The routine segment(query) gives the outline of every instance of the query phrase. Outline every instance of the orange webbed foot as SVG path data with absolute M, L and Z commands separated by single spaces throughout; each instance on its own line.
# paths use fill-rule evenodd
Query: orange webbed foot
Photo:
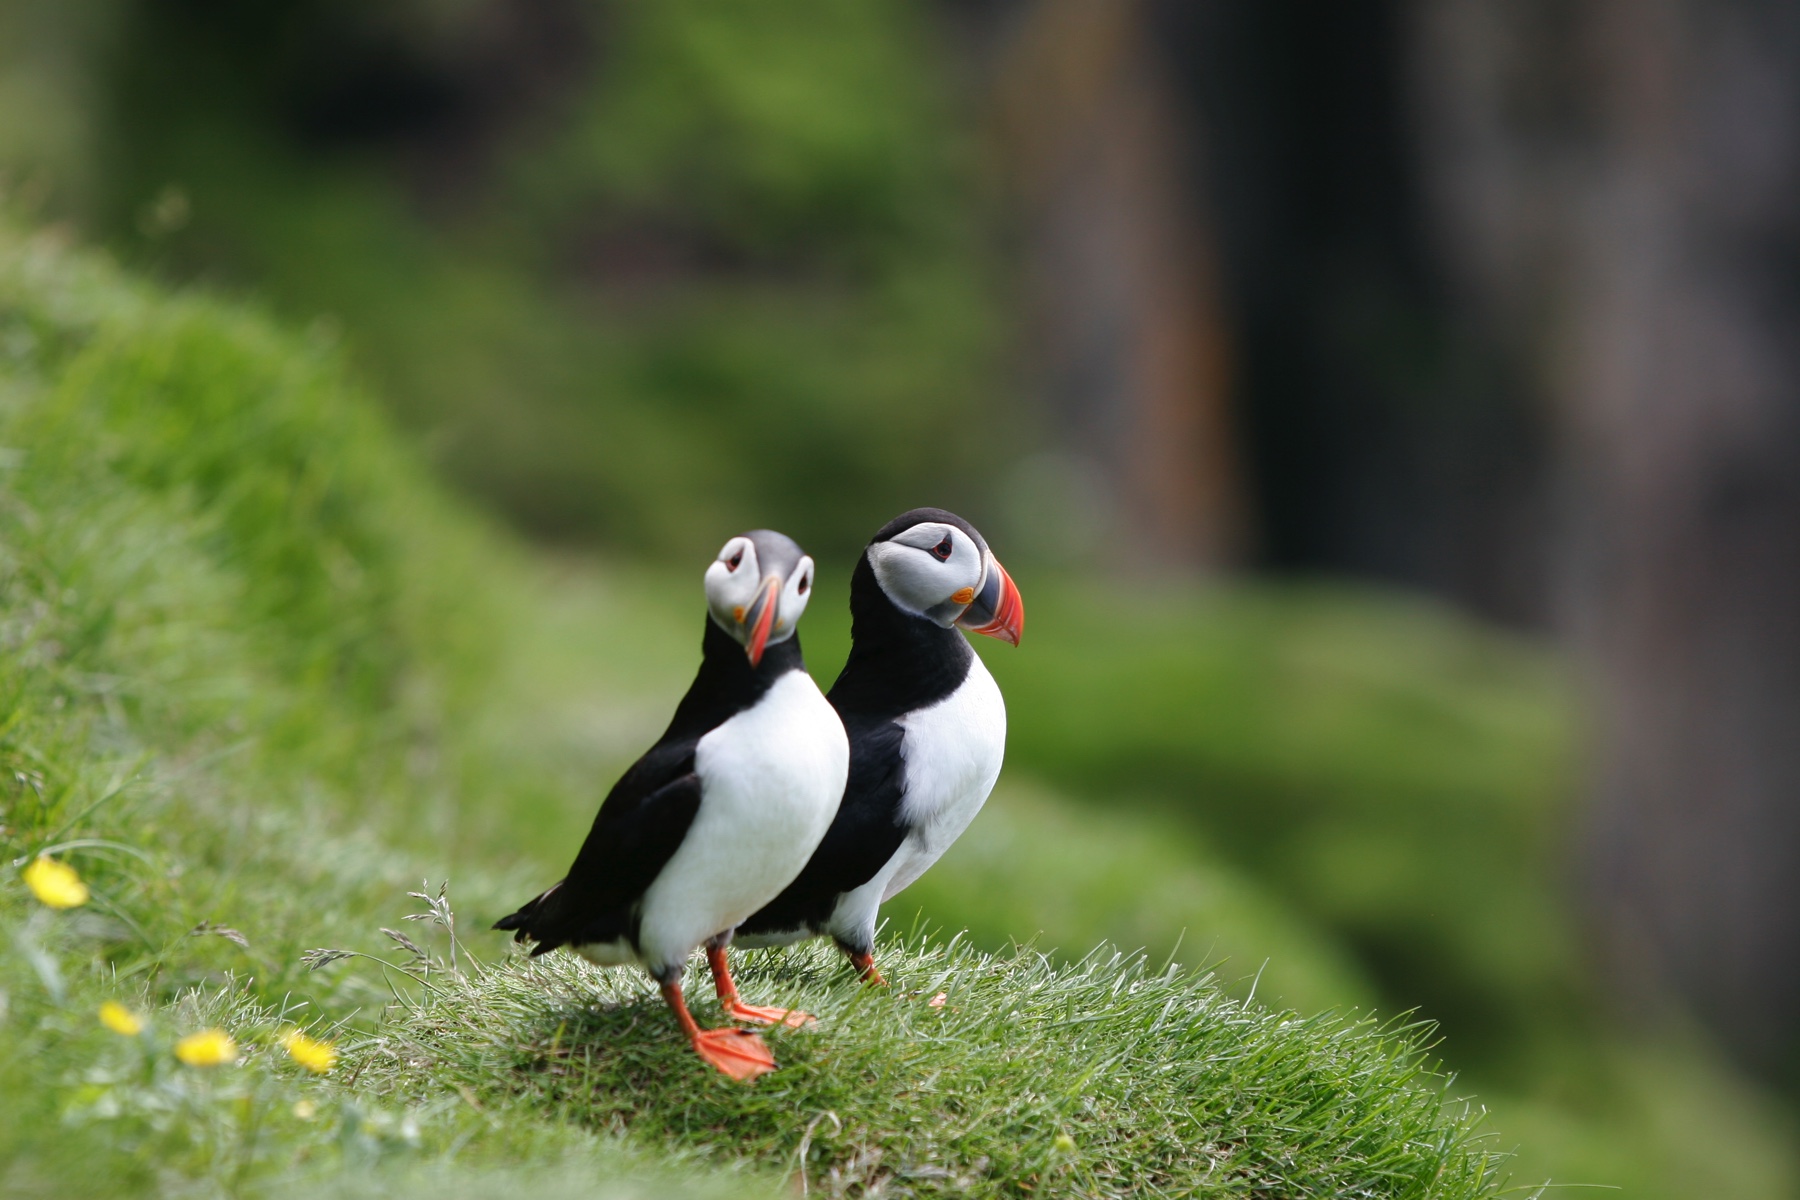
M 775 1026 L 782 1025 L 797 1028 L 816 1023 L 815 1019 L 802 1011 L 770 1007 L 752 1006 L 742 1003 L 729 970 L 725 944 L 721 941 L 716 941 L 707 947 L 707 956 L 720 1003 L 728 1016 L 738 1021 Z
M 748 1082 L 777 1069 L 774 1056 L 758 1034 L 752 1031 L 732 1028 L 695 1031 L 690 1040 L 695 1050 L 701 1058 L 723 1074 L 739 1082 Z
M 733 1001 L 725 1004 L 725 1011 L 732 1019 L 757 1024 L 800 1028 L 817 1024 L 816 1018 L 801 1010 L 762 1006 L 753 1006 Z

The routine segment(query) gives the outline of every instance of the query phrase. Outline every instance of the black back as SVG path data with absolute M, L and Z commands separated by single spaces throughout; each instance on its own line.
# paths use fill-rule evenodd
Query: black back
M 851 583 L 852 647 L 844 668 L 827 695 L 845 725 L 851 750 L 846 793 L 831 827 L 806 867 L 781 895 L 738 927 L 742 933 L 780 933 L 804 928 L 819 932 L 841 895 L 868 882 L 894 854 L 908 832 L 901 821 L 904 780 L 901 717 L 949 697 L 966 679 L 975 653 L 961 633 L 899 610 L 880 588 L 866 552 L 859 559 Z M 982 547 L 986 543 L 960 518 L 938 509 L 916 509 L 887 524 L 872 540 L 873 545 L 925 520 L 950 523 L 964 530 Z
M 566 944 L 604 943 L 626 937 L 636 949 L 641 898 L 682 843 L 700 806 L 701 788 L 695 769 L 695 749 L 700 738 L 756 703 L 782 674 L 805 667 L 797 633 L 766 648 L 759 666 L 752 668 L 742 646 L 707 618 L 701 667 L 663 735 L 614 785 L 602 805 L 589 834 L 564 880 L 497 923 L 495 929 L 516 930 L 515 941 L 535 940 L 534 956 Z

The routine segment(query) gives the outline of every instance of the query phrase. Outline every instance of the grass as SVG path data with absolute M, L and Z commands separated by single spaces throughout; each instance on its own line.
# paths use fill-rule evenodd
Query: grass
M 1106 812 L 1127 805 L 1185 826 L 1239 873 L 1353 950 L 1389 1008 L 1422 1007 L 1442 1023 L 1459 1061 L 1498 1073 L 1533 1061 L 1532 1038 L 1586 1003 L 1565 862 L 1579 771 L 1573 689 L 1555 659 L 1527 640 L 1481 629 L 1436 606 L 1336 585 L 1231 590 L 1170 586 L 1133 588 L 1129 623 L 1109 619 L 1119 602 L 1092 586 L 1037 587 L 1031 614 L 1036 652 L 987 656 L 1010 701 L 1009 760 Z
M 920 935 L 884 948 L 889 990 L 860 987 L 833 950 L 820 946 L 748 957 L 740 979 L 748 995 L 812 1011 L 818 1026 L 769 1035 L 785 1068 L 756 1088 L 731 1087 L 692 1060 L 655 993 L 636 975 L 598 971 L 567 955 L 445 975 L 378 1035 L 358 1066 L 363 1087 L 420 1097 L 418 1064 L 469 1093 L 729 1162 L 805 1175 L 834 1194 L 905 1188 L 918 1195 L 1304 1195 L 1483 1196 L 1493 1194 L 1498 1159 L 1474 1141 L 1478 1113 L 1445 1097 L 1446 1082 L 1426 1073 L 1415 1031 L 1325 1016 L 1302 1018 L 1228 997 L 1211 979 L 1103 950 L 1064 966 L 1028 949 L 996 956 Z M 704 995 L 704 972 L 695 972 L 688 987 Z
M 395 906 L 427 869 L 455 862 L 465 908 L 485 915 L 541 880 L 530 837 L 491 843 L 544 806 L 590 807 L 596 782 L 565 795 L 580 764 L 513 743 L 493 697 L 525 687 L 507 653 L 546 611 L 517 552 L 438 494 L 350 384 L 331 344 L 283 334 L 239 305 L 156 293 L 53 241 L 0 232 L 0 461 L 6 470 L 0 514 L 0 788 L 0 996 L 0 1189 L 13 1194 L 455 1193 L 495 1186 L 699 1195 L 781 1188 L 805 1139 L 810 1183 L 825 1191 L 974 1189 L 1019 1196 L 1043 1188 L 1243 1194 L 1302 1186 L 1399 1196 L 1491 1194 L 1495 1159 L 1425 1067 L 1413 1033 L 1332 1015 L 1298 1019 L 1234 999 L 1206 979 L 1101 956 L 1070 963 L 1023 951 L 993 957 L 926 939 L 892 951 L 893 992 L 856 988 L 822 950 L 770 956 L 746 967 L 746 986 L 812 1006 L 821 1028 L 780 1039 L 787 1068 L 764 1087 L 736 1089 L 704 1073 L 632 974 L 594 975 L 571 960 L 421 966 L 379 926 L 420 934 Z M 73 864 L 93 891 L 89 904 L 60 913 L 36 903 L 15 872 L 43 852 Z M 174 1060 L 178 1037 L 216 1026 L 237 1040 L 239 1061 L 205 1069 Z M 329 1076 L 313 1077 L 280 1048 L 294 1026 L 337 1042 L 345 1057 Z M 146 1030 L 126 1037 L 96 1019 L 105 999 L 139 1013 Z M 669 683 L 625 654 L 616 670 L 649 693 Z M 303 955 L 325 945 L 369 957 L 308 971 Z M 623 581 L 619 615 L 642 614 Z
M 1162 657 L 1108 643 L 1080 587 L 1034 579 L 1031 651 L 991 657 L 1015 703 L 1015 765 L 983 821 L 889 918 L 914 932 L 883 945 L 894 990 L 861 990 L 822 949 L 746 958 L 746 991 L 817 1011 L 818 1029 L 778 1036 L 784 1071 L 745 1090 L 701 1072 L 635 975 L 505 959 L 484 935 L 429 972 L 384 926 L 444 957 L 446 936 L 403 895 L 452 873 L 466 926 L 479 928 L 557 871 L 611 775 L 660 724 L 693 659 L 692 574 L 543 562 L 444 497 L 351 381 L 330 338 L 282 331 L 242 304 L 154 290 L 53 239 L 0 227 L 0 1193 L 19 1195 L 788 1195 L 805 1142 L 806 1187 L 840 1193 L 1116 1194 L 1449 1196 L 1498 1194 L 1497 1157 L 1421 1050 L 1425 1029 L 1376 1024 L 1351 1012 L 1377 994 L 1364 957 L 1306 910 L 1329 892 L 1289 892 L 1241 843 L 1150 789 L 1101 798 L 1102 742 L 1042 735 L 1086 693 L 1126 745 L 1187 748 L 1186 772 L 1228 760 L 1292 784 L 1286 815 L 1315 822 L 1333 795 L 1367 805 L 1385 787 L 1418 808 L 1460 776 L 1493 829 L 1539 829 L 1480 786 L 1500 744 L 1542 748 L 1541 714 L 1490 640 L 1437 623 L 1438 642 L 1407 656 L 1401 609 L 1287 591 L 1145 598 Z M 1700 1047 L 1665 1061 L 1605 1040 L 1616 1078 L 1543 1074 L 1547 1084 L 1498 1096 L 1507 1133 L 1665 1197 L 1706 1179 L 1733 1196 L 1779 1196 L 1793 1177 L 1783 1123 Z M 1238 687 L 1262 715 L 1231 737 L 1146 721 L 1133 692 L 1171 694 L 1186 670 L 1193 700 Z M 1426 769 L 1389 770 L 1345 726 L 1393 747 L 1409 711 L 1487 758 L 1432 749 Z M 46 850 L 79 869 L 93 900 L 60 914 L 35 902 L 16 872 Z M 830 675 L 843 648 L 838 597 L 824 585 L 806 637 L 817 673 Z M 204 1070 L 175 1062 L 177 1038 L 217 1025 L 242 1048 L 238 1063 Z M 288 1059 L 279 1038 L 294 1025 L 335 1041 L 344 1057 L 322 1078 Z M 96 1019 L 106 999 L 142 1014 L 147 1031 L 126 1038 Z M 319 946 L 378 956 L 312 970 L 302 959 Z M 1103 937 L 1154 949 L 1149 962 L 1087 951 Z M 1224 963 L 1213 974 L 1153 969 L 1179 943 L 1182 963 Z M 1402 869 L 1440 827 L 1424 816 L 1399 859 Z M 914 908 L 962 939 L 920 936 Z
M 1265 1002 L 1310 1014 L 1333 1008 L 1371 1010 L 1376 992 L 1362 965 L 1275 895 L 1219 858 L 1192 830 L 1156 814 L 1120 809 L 1097 815 L 1040 788 L 1010 782 L 1000 787 L 981 812 L 981 828 L 960 840 L 934 869 L 889 906 L 890 920 L 904 922 L 917 909 L 931 925 L 963 929 L 974 944 L 995 951 L 1035 932 L 1037 944 L 1061 960 L 1079 958 L 1103 940 L 1143 950 L 1153 959 L 1206 965 L 1240 997 L 1254 990 Z
M 483 539 L 432 490 L 343 377 L 336 354 L 224 303 L 168 299 L 54 243 L 0 232 L 0 443 L 8 447 L 0 511 L 0 875 L 0 1189 L 12 1194 L 238 1193 L 300 1174 L 323 1186 L 373 1173 L 483 1160 L 603 1178 L 667 1180 L 640 1155 L 572 1128 L 527 1125 L 474 1139 L 435 1110 L 408 1113 L 367 1106 L 290 1064 L 272 1040 L 286 1024 L 368 1019 L 387 997 L 364 980 L 308 989 L 300 955 L 318 940 L 376 949 L 375 916 L 407 887 L 415 863 L 383 838 L 432 840 L 421 820 L 476 772 L 467 770 L 446 739 L 492 661 L 468 628 L 486 625 L 498 598 L 466 558 Z M 74 864 L 93 891 L 87 906 L 54 914 L 29 897 L 17 871 L 42 852 Z M 175 1037 L 211 1025 L 227 1027 L 247 1053 L 243 1065 L 202 1070 L 174 1064 Z M 125 1039 L 95 1019 L 101 1000 L 124 1001 L 147 1019 L 148 1033 Z M 294 1106 L 318 1097 L 336 1119 L 301 1121 Z

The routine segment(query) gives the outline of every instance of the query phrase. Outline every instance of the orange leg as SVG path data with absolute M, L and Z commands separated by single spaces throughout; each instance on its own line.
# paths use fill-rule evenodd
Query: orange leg
M 706 1030 L 700 1029 L 687 1008 L 678 980 L 659 984 L 662 994 L 692 1046 L 702 1059 L 727 1076 L 741 1082 L 748 1082 L 775 1069 L 775 1060 L 759 1035 L 751 1031 L 732 1028 Z
M 862 981 L 873 986 L 886 986 L 887 982 L 875 967 L 871 953 L 854 951 L 847 951 L 848 956 Z
M 719 1001 L 726 1012 L 733 1019 L 761 1024 L 801 1027 L 814 1022 L 814 1018 L 802 1011 L 768 1007 L 750 1006 L 741 1002 L 729 970 L 726 946 L 708 944 L 707 956 Z

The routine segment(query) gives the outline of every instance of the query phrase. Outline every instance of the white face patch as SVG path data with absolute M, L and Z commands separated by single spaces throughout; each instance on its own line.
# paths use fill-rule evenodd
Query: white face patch
M 776 617 L 769 639 L 771 643 L 781 641 L 791 636 L 811 597 L 814 577 L 814 560 L 809 556 L 804 556 L 784 582 Z
M 710 613 L 721 626 L 741 639 L 745 616 L 756 600 L 763 573 L 758 569 L 757 549 L 749 538 L 740 536 L 729 539 L 705 573 L 704 584 Z
M 948 524 L 926 522 L 908 528 L 887 541 L 870 545 L 866 552 L 879 585 L 890 601 L 903 611 L 949 628 L 980 590 L 987 570 L 986 555 L 964 531 Z
M 740 536 L 729 539 L 705 573 L 704 582 L 709 612 L 716 623 L 740 642 L 746 641 L 754 622 L 754 609 L 766 592 L 767 579 L 752 538 Z M 782 582 L 775 614 L 767 644 L 777 643 L 790 638 L 811 597 L 815 572 L 814 559 L 804 555 Z

